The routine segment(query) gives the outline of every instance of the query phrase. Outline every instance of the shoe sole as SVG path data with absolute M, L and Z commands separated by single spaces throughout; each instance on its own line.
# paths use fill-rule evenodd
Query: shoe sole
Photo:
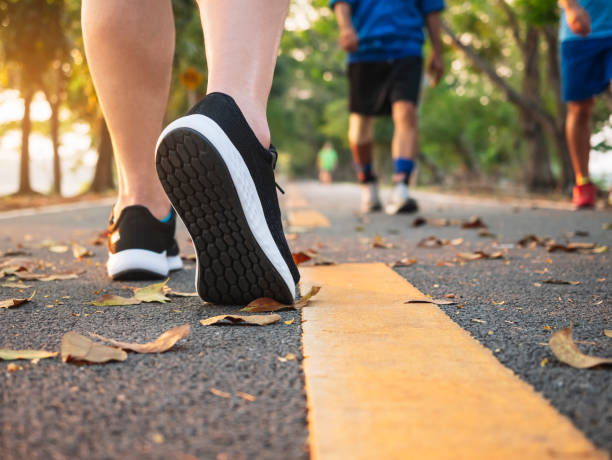
M 285 303 L 293 303 L 295 294 L 295 282 L 269 230 L 255 185 L 241 155 L 221 128 L 211 119 L 202 115 L 190 115 L 174 121 L 163 131 L 158 142 L 156 160 L 158 176 L 175 209 L 185 224 L 194 244 L 197 262 L 196 267 L 196 290 L 203 300 L 218 304 L 244 304 L 261 297 L 270 297 Z
M 414 200 L 409 200 L 396 209 L 391 206 L 386 209 L 386 213 L 389 215 L 406 214 L 417 212 L 419 208 L 417 204 Z
M 114 280 L 141 280 L 158 279 L 167 277 L 170 271 L 182 269 L 183 264 L 179 256 L 167 256 L 165 252 L 159 253 L 142 249 L 127 249 L 114 254 L 108 253 L 107 269 L 109 277 Z

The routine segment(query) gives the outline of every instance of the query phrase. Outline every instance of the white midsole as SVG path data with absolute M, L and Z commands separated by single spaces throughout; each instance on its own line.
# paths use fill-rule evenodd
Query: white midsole
M 178 255 L 174 256 L 167 256 L 167 260 L 168 268 L 169 271 L 179 270 L 183 268 L 183 263 L 181 257 Z
M 167 276 L 169 271 L 170 259 L 173 259 L 173 266 L 176 266 L 175 258 L 178 258 L 180 265 L 178 268 L 170 268 L 174 270 L 182 268 L 182 262 L 178 256 L 167 257 L 166 252 L 158 253 L 143 249 L 126 249 L 113 254 L 109 252 L 107 264 L 107 270 L 110 278 L 120 273 L 133 270 L 142 270 L 157 274 L 161 276 Z
M 161 134 L 157 142 L 156 151 L 164 138 L 174 130 L 184 128 L 192 129 L 199 133 L 213 144 L 221 156 L 226 165 L 234 183 L 244 213 L 250 229 L 261 249 L 279 273 L 294 297 L 295 293 L 295 283 L 289 269 L 274 240 L 268 227 L 255 184 L 241 155 L 220 126 L 213 120 L 201 114 L 192 114 L 178 119 L 168 125 Z M 196 284 L 198 275 L 196 270 Z

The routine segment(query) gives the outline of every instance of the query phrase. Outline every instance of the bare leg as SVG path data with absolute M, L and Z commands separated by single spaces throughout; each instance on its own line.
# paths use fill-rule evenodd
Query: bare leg
M 285 19 L 288 11 L 289 0 L 268 0 L 264 1 L 244 0 L 198 0 L 204 33 L 209 76 L 207 92 L 223 92 L 233 97 L 262 145 L 267 148 L 270 143 L 270 134 L 266 116 L 266 108 Z
M 594 103 L 594 99 L 590 98 L 582 101 L 568 103 L 568 112 L 566 120 L 566 133 L 568 145 L 576 179 L 576 183 L 579 184 L 588 179 L 589 175 L 588 168 L 590 150 L 591 126 L 591 120 Z
M 357 168 L 358 179 L 362 182 L 366 182 L 368 178 L 364 176 L 365 172 L 359 169 L 365 166 L 372 167 L 373 160 L 372 155 L 374 135 L 374 117 L 368 116 L 355 113 L 351 113 L 349 117 L 349 129 L 348 138 L 354 162 Z
M 416 159 L 417 154 L 418 136 L 418 123 L 416 109 L 415 105 L 409 101 L 395 101 L 392 106 L 392 116 L 394 124 L 394 133 L 392 141 L 392 158 L 403 158 Z
M 167 0 L 149 0 L 145 2 L 134 2 L 127 6 L 125 0 L 83 0 L 82 21 L 86 52 L 90 69 L 102 109 L 111 133 L 119 175 L 119 195 L 114 212 L 116 217 L 124 207 L 136 204 L 144 205 L 158 218 L 165 218 L 170 208 L 170 204 L 157 177 L 154 160 L 156 140 L 161 130 L 169 92 L 174 44 L 174 29 L 171 2 Z

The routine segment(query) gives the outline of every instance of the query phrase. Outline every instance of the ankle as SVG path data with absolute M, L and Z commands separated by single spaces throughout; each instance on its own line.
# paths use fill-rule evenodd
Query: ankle
M 128 195 L 124 194 L 118 196 L 116 203 L 113 209 L 113 216 L 118 217 L 124 208 L 135 205 L 140 205 L 146 207 L 151 213 L 155 217 L 160 220 L 166 218 L 171 208 L 170 202 L 165 195 L 161 196 L 151 194 L 147 195 L 143 194 L 134 194 Z

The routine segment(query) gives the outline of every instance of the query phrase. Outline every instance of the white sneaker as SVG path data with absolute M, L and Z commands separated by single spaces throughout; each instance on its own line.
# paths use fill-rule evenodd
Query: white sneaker
M 402 182 L 395 184 L 390 200 L 385 209 L 386 213 L 392 215 L 400 213 L 411 213 L 418 210 L 418 206 L 415 200 L 409 196 L 408 185 Z
M 376 182 L 370 182 L 361 185 L 361 202 L 360 211 L 363 213 L 369 213 L 382 210 L 381 202 L 379 196 L 377 184 Z

